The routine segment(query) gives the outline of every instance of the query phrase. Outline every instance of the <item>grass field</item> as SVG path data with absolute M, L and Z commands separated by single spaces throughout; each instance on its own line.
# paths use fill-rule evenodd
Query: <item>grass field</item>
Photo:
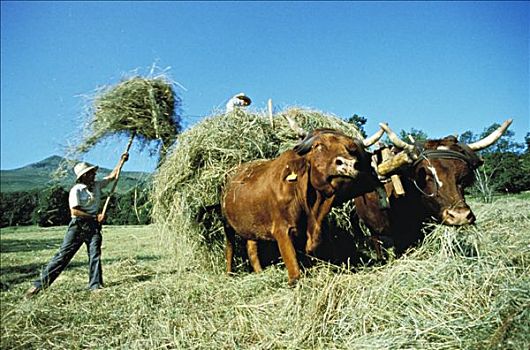
M 46 229 L 34 227 L 10 228 L 1 230 L 1 349 L 12 349 L 290 349 L 528 349 L 530 345 L 530 200 L 526 197 L 501 198 L 492 204 L 471 203 L 479 222 L 474 227 L 459 229 L 437 226 L 421 247 L 383 266 L 360 267 L 355 273 L 323 262 L 306 270 L 299 284 L 293 288 L 287 287 L 285 267 L 280 264 L 268 268 L 261 274 L 250 274 L 241 269 L 236 277 L 228 277 L 223 274 L 222 251 L 210 252 L 204 249 L 196 239 L 183 232 L 168 233 L 153 226 L 104 227 L 103 263 L 106 288 L 96 295 L 85 290 L 88 278 L 86 250 L 83 246 L 68 268 L 50 288 L 29 301 L 22 300 L 23 293 L 57 249 L 65 232 L 64 227 Z

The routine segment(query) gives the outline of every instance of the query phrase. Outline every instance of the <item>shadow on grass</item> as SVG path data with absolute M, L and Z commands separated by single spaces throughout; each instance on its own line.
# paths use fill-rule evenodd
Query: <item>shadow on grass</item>
M 45 265 L 36 263 L 32 263 L 34 264 L 30 264 L 11 266 L 7 266 L 6 267 L 4 263 L 0 268 L 0 291 L 8 291 L 16 285 L 22 283 L 31 283 L 39 276 L 40 272 L 44 269 Z M 83 262 L 72 262 L 67 266 L 66 270 L 79 267 L 86 266 L 87 264 Z
M 3 262 L 0 267 L 0 291 L 5 292 L 22 283 L 31 283 L 38 277 L 41 271 L 45 268 L 46 264 L 41 264 L 37 263 L 20 265 L 8 266 Z M 148 269 L 145 271 L 133 271 L 127 273 L 127 278 L 115 282 L 111 282 L 109 286 L 114 285 L 118 285 L 123 283 L 140 282 L 148 280 L 154 277 L 157 274 Z M 71 261 L 63 272 L 77 268 L 88 269 L 88 263 L 85 261 Z M 154 255 L 136 256 L 134 260 L 145 261 L 152 261 L 160 259 L 160 256 Z M 103 259 L 103 268 L 105 271 L 105 266 L 109 266 L 115 263 L 119 263 L 123 261 L 123 259 Z M 51 260 L 53 255 L 49 255 Z
M 26 252 L 44 250 L 53 249 L 57 249 L 61 244 L 63 240 L 62 238 L 58 239 L 36 239 L 32 240 L 24 239 L 2 239 L 0 243 L 0 253 L 7 253 Z

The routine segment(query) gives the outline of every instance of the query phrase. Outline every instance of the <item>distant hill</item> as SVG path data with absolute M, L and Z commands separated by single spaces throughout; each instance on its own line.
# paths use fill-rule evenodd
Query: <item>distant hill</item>
M 65 158 L 55 155 L 38 162 L 19 168 L 11 170 L 0 170 L 0 192 L 26 191 L 44 188 L 54 184 L 58 184 L 69 190 L 75 182 L 75 175 L 72 169 L 69 169 L 67 175 L 59 180 L 55 180 L 52 176 L 62 164 L 67 161 Z M 122 171 L 117 188 L 117 192 L 124 192 L 138 184 L 150 181 L 151 177 L 151 173 Z M 111 172 L 111 169 L 99 168 L 97 178 L 103 177 Z

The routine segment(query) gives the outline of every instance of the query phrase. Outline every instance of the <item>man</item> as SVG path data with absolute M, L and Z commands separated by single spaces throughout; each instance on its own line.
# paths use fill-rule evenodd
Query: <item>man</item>
M 60 249 L 53 257 L 41 274 L 39 278 L 33 282 L 33 286 L 26 292 L 26 298 L 30 298 L 36 295 L 43 289 L 48 288 L 66 267 L 84 242 L 87 246 L 89 261 L 89 280 L 88 287 L 91 291 L 95 291 L 103 287 L 101 260 L 101 247 L 102 243 L 101 226 L 105 218 L 103 214 L 98 214 L 101 200 L 101 189 L 118 178 L 121 167 L 128 159 L 128 153 L 124 153 L 117 165 L 109 175 L 99 182 L 95 180 L 98 167 L 84 162 L 79 163 L 74 166 L 74 172 L 76 176 L 76 183 L 69 192 L 69 203 L 71 218 L 67 231 Z
M 251 104 L 251 99 L 248 97 L 243 93 L 239 93 L 231 98 L 226 105 L 226 113 L 232 112 L 235 108 L 238 108 L 245 107 Z

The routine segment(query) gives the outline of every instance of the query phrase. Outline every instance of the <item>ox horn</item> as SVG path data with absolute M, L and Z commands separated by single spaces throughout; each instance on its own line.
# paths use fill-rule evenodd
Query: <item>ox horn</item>
M 383 128 L 380 128 L 379 130 L 370 137 L 369 138 L 365 138 L 363 141 L 364 146 L 367 148 L 371 146 L 377 142 L 381 138 L 385 131 Z
M 489 135 L 478 141 L 468 144 L 468 147 L 474 151 L 478 151 L 488 147 L 494 143 L 500 138 L 510 125 L 511 124 L 513 120 L 512 119 L 508 119 L 497 129 L 494 131 Z
M 284 115 L 288 122 L 292 130 L 295 131 L 298 136 L 302 139 L 306 137 L 308 133 L 296 123 L 294 119 L 287 115 Z
M 404 141 L 398 137 L 386 123 L 379 123 L 380 127 L 386 132 L 391 142 L 397 147 L 408 151 L 412 151 L 414 150 L 414 146 Z

